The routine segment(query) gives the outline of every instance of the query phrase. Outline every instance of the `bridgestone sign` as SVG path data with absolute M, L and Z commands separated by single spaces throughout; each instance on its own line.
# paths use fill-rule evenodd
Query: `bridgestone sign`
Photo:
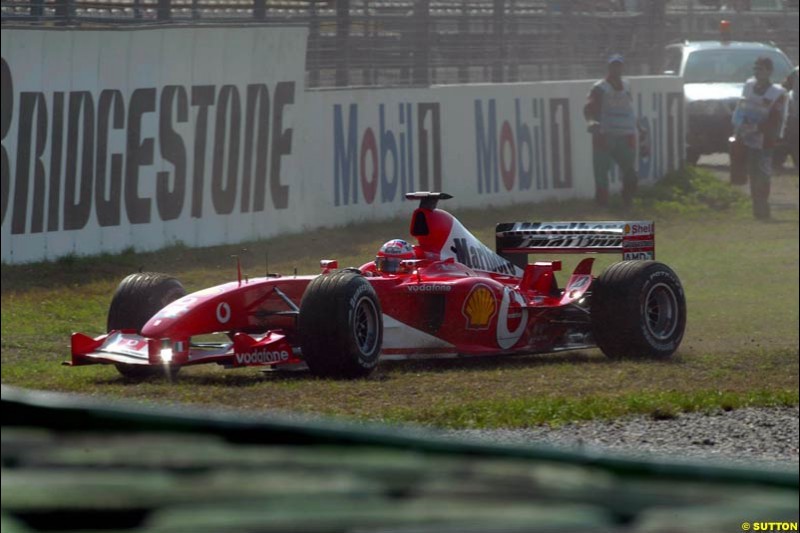
M 94 253 L 130 247 L 151 248 L 179 242 L 198 245 L 260 237 L 264 212 L 287 210 L 292 192 L 287 171 L 293 155 L 294 109 L 303 89 L 306 30 L 301 29 L 228 28 L 179 28 L 130 31 L 94 31 L 2 30 L 2 202 L 3 260 L 17 262 L 74 253 Z

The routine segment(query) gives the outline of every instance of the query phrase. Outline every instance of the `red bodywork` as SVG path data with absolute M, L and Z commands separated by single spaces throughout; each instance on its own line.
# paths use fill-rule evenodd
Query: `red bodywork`
M 451 214 L 436 208 L 437 200 L 448 196 L 435 193 L 415 193 L 408 196 L 422 201 L 412 216 L 410 234 L 417 238 L 416 259 L 404 261 L 400 274 L 381 274 L 370 261 L 359 269 L 377 292 L 383 315 L 382 357 L 481 355 L 546 352 L 592 347 L 590 305 L 593 259 L 583 259 L 562 288 L 558 286 L 554 274 L 561 269 L 561 261 L 546 261 L 527 264 L 527 253 L 566 252 L 579 253 L 622 252 L 625 258 L 654 258 L 653 224 L 649 222 L 595 222 L 515 223 L 497 225 L 497 253 L 479 242 Z M 161 364 L 186 365 L 214 362 L 233 367 L 293 365 L 302 362 L 296 320 L 305 289 L 314 276 L 275 276 L 232 282 L 198 291 L 172 302 L 150 319 L 139 334 L 134 331 L 116 331 L 94 338 L 78 333 L 72 335 L 72 364 L 115 363 L 154 365 Z M 228 343 L 193 343 L 194 336 L 226 332 Z M 322 261 L 322 276 L 338 267 L 335 261 Z

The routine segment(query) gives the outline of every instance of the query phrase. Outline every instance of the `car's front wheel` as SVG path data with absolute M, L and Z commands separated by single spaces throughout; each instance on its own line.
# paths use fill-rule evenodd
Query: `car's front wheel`
M 592 285 L 591 317 L 594 339 L 605 355 L 612 359 L 629 358 L 668 358 L 676 351 L 683 337 L 686 321 L 686 306 L 683 288 L 676 274 L 666 265 L 653 261 L 624 261 L 610 266 Z
M 145 272 L 130 275 L 123 279 L 112 297 L 107 320 L 107 330 L 133 329 L 139 333 L 148 320 L 165 306 L 187 294 L 184 288 L 176 278 L 160 273 Z M 129 379 L 140 380 L 162 375 L 173 377 L 177 374 L 180 367 L 173 365 L 164 367 L 149 365 L 116 363 L 116 367 L 120 374 Z
M 356 378 L 368 376 L 377 366 L 382 344 L 383 326 L 381 306 L 372 284 L 359 273 L 349 270 L 318 276 L 308 285 L 301 303 L 298 322 L 303 357 L 312 372 L 320 376 L 338 378 Z

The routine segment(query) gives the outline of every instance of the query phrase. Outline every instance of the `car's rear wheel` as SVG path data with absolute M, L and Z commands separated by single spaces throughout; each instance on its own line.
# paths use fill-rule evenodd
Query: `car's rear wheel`
M 664 264 L 653 261 L 624 261 L 611 265 L 593 284 L 591 306 L 592 331 L 596 342 L 605 355 L 612 359 L 629 358 L 668 358 L 678 349 L 684 333 L 686 318 L 685 298 L 681 283 L 674 271 Z
M 360 273 L 348 269 L 316 277 L 307 287 L 301 303 L 298 322 L 302 355 L 310 370 L 316 375 L 337 378 L 356 378 L 368 376 L 377 366 L 382 344 L 383 324 L 380 303 L 373 287 Z
M 148 320 L 165 306 L 186 294 L 184 287 L 176 278 L 160 273 L 143 272 L 130 275 L 123 279 L 114 293 L 109 309 L 107 323 L 107 330 L 133 329 L 139 333 Z M 171 365 L 166 367 L 146 365 L 116 363 L 116 367 L 120 374 L 130 379 L 140 380 L 162 375 L 173 377 L 178 373 L 180 366 Z

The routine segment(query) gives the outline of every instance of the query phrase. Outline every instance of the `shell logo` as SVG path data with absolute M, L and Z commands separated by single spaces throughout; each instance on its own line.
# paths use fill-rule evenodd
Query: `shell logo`
M 487 286 L 483 284 L 476 284 L 471 290 L 464 302 L 462 313 L 467 320 L 466 329 L 480 330 L 487 329 L 497 311 L 496 299 L 491 289 Z
M 624 229 L 624 235 L 629 235 L 631 232 L 631 228 L 630 224 L 625 224 Z

